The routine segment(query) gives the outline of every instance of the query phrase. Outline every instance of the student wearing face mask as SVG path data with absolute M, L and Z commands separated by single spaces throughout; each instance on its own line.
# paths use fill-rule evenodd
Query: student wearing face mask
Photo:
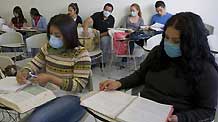
M 78 15 L 79 13 L 79 8 L 77 4 L 78 3 L 71 3 L 68 7 L 68 15 L 72 17 L 74 20 L 74 22 L 75 20 L 78 26 L 79 24 L 82 25 L 82 18 Z
M 84 22 L 83 27 L 84 35 L 88 36 L 88 27 L 92 24 L 93 24 L 93 28 L 100 31 L 100 47 L 103 51 L 104 67 L 109 60 L 111 55 L 111 39 L 108 33 L 108 28 L 113 28 L 114 26 L 115 20 L 113 16 L 111 14 L 113 10 L 113 5 L 109 3 L 108 3 L 104 5 L 103 11 L 94 13 L 94 14 L 87 18 Z
M 49 83 L 57 85 L 60 89 L 74 93 L 74 94 L 79 93 L 86 87 L 90 73 L 91 67 L 91 60 L 89 56 L 88 52 L 85 48 L 80 46 L 80 43 L 78 39 L 77 29 L 77 25 L 70 16 L 63 14 L 53 16 L 48 24 L 47 34 L 49 42 L 42 47 L 41 47 L 40 51 L 32 60 L 28 65 L 24 67 L 18 72 L 16 77 L 19 84 L 24 84 L 27 80 L 29 72 L 38 76 L 31 81 L 43 86 Z M 80 105 L 80 101 L 78 97 L 71 95 L 67 95 L 65 96 L 59 97 L 39 107 L 37 107 L 27 119 L 27 122 L 78 122 L 80 118 L 84 115 L 85 111 Z M 39 72 L 44 71 L 46 72 Z
M 14 7 L 13 12 L 14 17 L 11 19 L 11 22 L 9 26 L 15 28 L 19 29 L 23 27 L 27 27 L 28 26 L 27 21 L 24 17 L 22 10 L 19 6 L 15 6 L 17 7 Z
M 159 23 L 165 25 L 168 19 L 171 18 L 172 14 L 168 13 L 166 10 L 166 6 L 164 2 L 162 1 L 158 1 L 155 3 L 155 7 L 157 14 L 153 15 L 151 21 L 151 25 L 157 23 Z
M 124 17 L 123 24 L 122 23 L 121 27 L 129 29 L 133 29 L 131 30 L 135 31 L 139 29 L 141 28 L 139 27 L 144 25 L 144 21 L 142 17 L 142 13 L 139 5 L 135 3 L 133 3 L 130 7 L 130 14 L 126 17 Z M 144 40 L 140 40 L 136 41 L 131 41 L 129 42 L 130 54 L 132 54 L 134 50 L 134 43 L 138 44 L 139 46 L 143 47 L 144 43 Z M 123 59 L 122 57 L 122 62 L 126 62 L 127 60 L 128 59 L 124 57 Z M 123 67 L 122 65 L 121 68 Z
M 141 64 L 140 68 L 132 74 L 126 77 L 116 81 L 112 80 L 108 80 L 100 83 L 100 90 L 108 90 L 127 89 L 142 85 L 144 87 L 142 91 L 140 91 L 140 96 L 160 103 L 173 105 L 174 109 L 173 113 L 169 117 L 167 122 L 211 122 L 214 118 L 216 110 L 218 93 L 218 68 L 213 55 L 210 50 L 207 40 L 206 29 L 200 16 L 190 12 L 185 12 L 181 13 L 178 13 L 168 20 L 164 28 L 162 39 L 159 46 L 154 47 L 148 55 L 144 62 Z

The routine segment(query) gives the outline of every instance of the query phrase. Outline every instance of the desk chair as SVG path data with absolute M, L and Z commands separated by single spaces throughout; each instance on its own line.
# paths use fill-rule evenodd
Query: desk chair
M 14 64 L 13 60 L 9 57 L 5 56 L 0 56 L 0 67 L 1 69 L 5 69 L 8 65 L 14 65 Z
M 103 64 L 103 53 L 101 49 L 100 48 L 100 32 L 98 30 L 90 28 L 88 28 L 89 36 L 90 37 L 84 37 L 83 34 L 83 30 L 81 27 L 77 29 L 78 31 L 79 40 L 82 45 L 88 50 L 89 54 L 89 55 L 91 58 L 92 64 L 95 63 L 99 63 Z M 101 71 L 103 71 L 103 67 L 99 67 L 101 68 Z M 98 61 L 98 62 L 95 61 L 99 60 Z
M 42 47 L 44 44 L 48 42 L 47 35 L 46 33 L 40 33 L 42 34 L 37 34 L 27 38 L 26 41 L 27 57 L 30 57 L 23 60 L 19 61 L 16 62 L 16 65 L 20 66 L 18 67 L 22 67 L 33 59 L 31 58 L 34 57 L 36 53 L 37 52 L 31 52 L 34 51 L 38 51 L 38 49 Z
M 153 36 L 147 40 L 147 42 L 143 47 L 144 50 L 148 52 L 150 52 L 152 49 L 153 48 L 158 45 L 159 45 L 162 39 L 162 34 L 158 34 L 154 36 Z
M 112 52 L 112 54 L 109 66 L 111 67 L 109 68 L 112 68 L 112 64 L 113 62 L 114 56 L 117 57 L 122 58 L 126 57 L 124 58 L 132 58 L 133 60 L 134 66 L 134 70 L 137 70 L 136 61 L 136 55 L 133 53 L 131 54 L 129 46 L 129 43 L 133 40 L 131 40 L 128 38 L 125 37 L 129 34 L 125 33 L 125 31 L 121 30 L 120 30 L 110 29 L 108 32 L 112 39 L 111 42 L 112 48 L 111 46 Z
M 217 53 L 218 55 L 218 37 L 215 35 L 209 35 L 208 37 L 207 35 L 208 41 L 208 43 L 210 47 L 211 52 L 214 54 L 214 57 Z
M 208 35 L 210 35 L 214 34 L 214 26 L 210 25 L 205 23 L 206 24 L 204 24 L 206 28 L 208 31 Z
M 10 47 L 14 49 L 11 51 L 12 50 L 7 51 L 6 49 L 6 52 L 2 52 L 3 47 L 1 46 L 8 44 L 18 44 L 16 43 L 24 44 L 24 42 L 22 34 L 21 34 L 17 32 L 6 32 L 8 33 L 4 33 L 0 35 L 0 44 L 1 48 L 0 46 L 1 51 L 1 55 L 6 55 L 6 57 L 9 51 L 11 53 L 12 52 L 15 54 L 11 57 L 14 57 L 15 62 L 16 61 L 16 57 L 21 55 L 23 54 L 23 50 L 22 53 L 17 53 L 17 47 L 12 47 Z M 20 48 L 24 47 L 23 46 L 19 46 L 21 47 L 17 46 Z

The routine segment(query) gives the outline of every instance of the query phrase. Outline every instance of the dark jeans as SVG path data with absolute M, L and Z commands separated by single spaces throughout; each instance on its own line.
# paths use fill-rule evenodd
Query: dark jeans
M 77 122 L 82 118 L 85 113 L 85 109 L 81 106 L 80 105 L 80 101 L 79 97 L 74 96 L 70 95 L 65 96 L 59 97 L 37 108 L 33 111 L 29 117 L 28 116 L 27 122 Z

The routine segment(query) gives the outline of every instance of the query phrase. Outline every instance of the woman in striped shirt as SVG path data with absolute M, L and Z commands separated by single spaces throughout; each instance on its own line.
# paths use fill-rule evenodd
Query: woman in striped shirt
M 86 49 L 80 45 L 78 38 L 77 29 L 77 25 L 72 18 L 64 14 L 60 14 L 52 17 L 48 25 L 47 33 L 49 42 L 42 47 L 40 51 L 27 66 L 22 69 L 17 75 L 17 79 L 18 83 L 23 84 L 25 83 L 29 72 L 37 74 L 37 77 L 32 80 L 42 85 L 46 85 L 48 82 L 59 86 L 61 90 L 69 91 L 76 93 L 81 92 L 88 82 L 88 78 L 91 70 L 91 60 Z M 44 105 L 37 108 L 28 118 L 28 122 L 58 122 L 62 121 L 67 122 L 74 122 L 79 120 L 83 115 L 85 111 L 79 104 L 80 103 L 79 98 L 71 95 L 67 96 L 59 97 L 54 100 L 49 102 Z M 46 71 L 43 73 L 38 73 L 41 71 Z

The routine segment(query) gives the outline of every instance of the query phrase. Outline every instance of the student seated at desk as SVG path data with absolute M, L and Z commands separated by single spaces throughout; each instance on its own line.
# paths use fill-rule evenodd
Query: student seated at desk
M 171 14 L 167 12 L 166 11 L 166 6 L 164 2 L 162 1 L 158 1 L 155 3 L 155 7 L 157 14 L 153 15 L 151 20 L 151 24 L 159 23 L 165 25 L 168 19 L 171 18 L 172 14 Z
M 173 115 L 168 118 L 168 122 L 211 122 L 214 118 L 216 110 L 218 93 L 218 67 L 208 45 L 207 37 L 205 33 L 206 29 L 202 21 L 201 17 L 193 13 L 189 12 L 182 13 L 178 13 L 168 20 L 164 29 L 162 41 L 161 41 L 160 45 L 153 48 L 145 60 L 141 65 L 140 69 L 136 71 L 132 74 L 126 77 L 116 81 L 110 80 L 105 81 L 99 84 L 100 90 L 106 90 L 127 89 L 142 85 L 144 86 L 143 90 L 140 93 L 141 97 L 147 98 L 160 103 L 166 104 L 173 105 L 174 109 Z
M 60 89 L 74 93 L 78 93 L 82 91 L 86 86 L 90 74 L 91 66 L 91 60 L 89 56 L 88 52 L 85 48 L 80 46 L 80 43 L 78 39 L 77 29 L 77 25 L 70 16 L 63 14 L 53 16 L 48 24 L 48 28 L 47 32 L 49 43 L 45 44 L 40 51 L 27 66 L 17 73 L 17 80 L 19 84 L 25 84 L 29 72 L 31 72 L 38 75 L 32 81 L 44 86 L 48 82 L 56 85 L 60 87 Z M 54 100 L 47 103 L 35 109 L 32 114 L 28 118 L 28 122 L 78 122 L 80 118 L 84 115 L 85 111 L 80 105 L 80 101 L 78 97 L 71 95 L 67 96 L 59 97 Z M 44 73 L 40 73 L 39 71 L 45 71 Z
M 110 60 L 111 52 L 111 39 L 108 33 L 108 28 L 113 28 L 114 26 L 115 20 L 113 16 L 111 14 L 113 10 L 113 5 L 109 3 L 106 3 L 104 6 L 103 11 L 94 13 L 94 14 L 89 17 L 84 21 L 83 25 L 84 35 L 88 36 L 88 27 L 92 24 L 93 24 L 93 28 L 100 31 L 100 47 L 103 52 L 103 59 L 104 65 L 105 67 L 106 63 L 110 63 L 108 61 Z
M 32 20 L 32 27 L 35 29 L 40 31 L 41 32 L 46 32 L 47 26 L 46 18 L 41 15 L 40 15 L 39 11 L 35 8 L 31 8 L 30 13 Z
M 132 29 L 134 31 L 139 30 L 141 25 L 142 27 L 144 24 L 144 19 L 143 21 L 141 10 L 139 5 L 135 3 L 131 5 L 130 8 L 130 15 L 126 17 L 125 16 L 124 23 L 123 22 L 122 27 L 129 29 Z M 143 47 L 144 43 L 144 40 L 138 40 L 140 41 L 136 41 L 136 42 L 138 45 Z M 130 42 L 130 53 L 132 53 L 134 48 L 134 42 Z
M 71 3 L 68 7 L 68 15 L 72 17 L 74 20 L 74 22 L 75 20 L 78 26 L 79 24 L 82 25 L 82 18 L 78 15 L 79 13 L 79 8 L 77 4 L 78 3 Z
M 11 20 L 11 22 L 9 26 L 16 29 L 21 29 L 23 27 L 27 27 L 28 26 L 27 21 L 24 17 L 22 10 L 19 6 L 16 6 L 13 10 L 13 14 L 14 16 Z

